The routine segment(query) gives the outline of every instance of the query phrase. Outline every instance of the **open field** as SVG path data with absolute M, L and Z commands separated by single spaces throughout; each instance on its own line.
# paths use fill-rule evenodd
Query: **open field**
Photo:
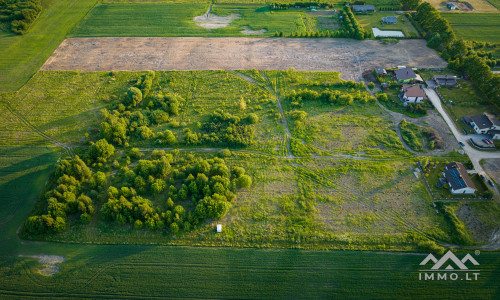
M 333 14 L 323 16 L 307 13 L 308 9 L 296 9 L 271 11 L 267 5 L 259 4 L 212 4 L 209 16 L 205 15 L 210 3 L 196 3 L 144 3 L 102 4 L 95 7 L 69 35 L 71 37 L 90 37 L 147 36 L 151 37 L 158 36 L 168 37 L 187 36 L 244 36 L 248 35 L 267 36 L 273 36 L 277 32 L 283 32 L 286 36 L 293 32 L 311 32 L 332 30 L 333 26 L 327 27 L 328 19 L 333 19 Z M 319 20 L 321 25 L 316 25 Z M 242 31 L 247 27 L 247 31 Z
M 371 33 L 373 27 L 377 27 L 381 30 L 399 30 L 403 32 L 406 37 L 418 37 L 419 35 L 417 31 L 405 15 L 401 14 L 398 15 L 394 12 L 377 12 L 364 15 L 355 15 L 357 21 Z M 398 18 L 397 24 L 382 24 L 382 18 L 389 16 L 394 16 Z
M 398 65 L 405 65 L 421 67 L 443 67 L 447 64 L 435 51 L 426 47 L 424 40 L 401 40 L 396 46 L 383 44 L 378 41 L 359 41 L 344 39 L 291 39 L 269 38 L 187 38 L 74 38 L 65 40 L 41 68 L 45 70 L 80 70 L 84 71 L 139 70 L 213 70 L 224 69 L 229 70 L 242 69 L 285 70 L 291 67 L 301 71 L 309 70 L 342 72 L 342 79 L 357 79 L 364 70 L 376 67 L 390 67 Z
M 40 67 L 50 55 L 64 39 L 66 35 L 79 21 L 86 13 L 98 0 L 57 0 L 52 3 L 49 8 L 43 10 L 41 16 L 32 25 L 26 34 L 21 36 L 0 31 L 0 90 L 15 90 L 21 87 Z
M 468 2 L 472 5 L 474 9 L 474 13 L 488 13 L 495 12 L 499 11 L 497 9 L 490 1 L 497 1 L 495 0 L 470 0 L 466 2 Z M 438 11 L 443 12 L 450 12 L 450 11 L 444 3 L 447 3 L 439 0 L 426 0 L 426 2 L 428 2 L 432 4 Z M 469 12 L 467 13 L 471 13 L 473 12 Z
M 500 30 L 500 14 L 473 14 L 451 13 L 442 13 L 441 15 L 449 22 L 458 38 L 469 40 L 473 40 L 496 43 L 500 43 L 500 38 L 498 33 Z

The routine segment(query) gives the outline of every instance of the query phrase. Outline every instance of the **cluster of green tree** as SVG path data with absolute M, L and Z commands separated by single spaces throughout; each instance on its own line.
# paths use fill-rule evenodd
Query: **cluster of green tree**
M 494 52 L 497 51 L 500 46 L 499 44 L 475 41 L 469 41 L 468 44 L 469 48 L 469 52 L 475 52 L 476 55 L 484 59 L 487 65 L 491 67 L 494 67 L 500 65 L 500 59 L 494 57 Z
M 425 115 L 427 113 L 425 108 L 424 108 L 422 104 L 418 103 L 408 103 L 406 107 L 406 110 L 413 113 L 421 114 Z
M 148 103 L 145 107 L 133 105 L 142 93 L 138 88 L 130 87 L 127 100 L 130 105 L 126 108 L 124 104 L 120 104 L 117 109 L 110 112 L 106 109 L 102 109 L 102 114 L 105 120 L 101 125 L 101 135 L 114 144 L 127 146 L 130 136 L 134 136 L 139 139 L 150 139 L 156 136 L 149 126 L 152 125 L 162 124 L 169 121 L 171 116 L 177 116 L 179 113 L 179 108 L 184 99 L 177 95 L 157 93 L 154 97 L 148 98 Z M 166 142 L 164 138 L 164 134 L 159 135 L 161 143 Z
M 457 40 L 449 24 L 429 2 L 422 2 L 419 0 L 419 4 L 416 9 L 416 13 L 413 14 L 413 19 L 422 27 L 425 32 L 425 37 L 428 41 L 428 46 L 440 51 L 442 57 L 449 62 L 448 67 L 457 71 L 467 74 L 476 85 L 487 97 L 493 101 L 500 99 L 500 76 L 492 73 L 486 58 L 478 55 L 474 48 L 473 44 L 462 40 Z
M 209 120 L 202 125 L 202 129 L 205 133 L 202 138 L 206 143 L 217 145 L 232 146 L 247 146 L 253 143 L 254 135 L 254 126 L 259 120 L 258 115 L 251 113 L 241 118 L 219 109 L 210 115 Z M 190 145 L 193 139 L 187 140 L 189 136 L 186 134 L 186 143 Z M 195 133 L 186 133 L 192 135 Z
M 0 0 L 0 22 L 10 24 L 10 30 L 15 33 L 19 34 L 23 34 L 27 31 L 29 27 L 36 19 L 42 11 L 42 7 L 41 0 Z
M 123 185 L 119 188 L 112 186 L 108 188 L 108 201 L 101 207 L 101 214 L 104 219 L 113 221 L 120 225 L 128 223 L 133 224 L 135 228 L 141 228 L 145 225 L 149 229 L 168 229 L 175 233 L 181 229 L 186 231 L 199 224 L 207 218 L 214 219 L 220 219 L 226 214 L 231 206 L 231 202 L 236 198 L 235 192 L 239 188 L 252 186 L 252 178 L 245 174 L 245 169 L 240 167 L 234 167 L 230 170 L 223 158 L 206 159 L 189 156 L 174 164 L 172 156 L 162 151 L 155 151 L 152 160 L 140 160 L 136 169 L 122 168 L 118 174 L 121 178 Z M 161 200 L 160 205 L 153 205 L 153 201 L 144 198 L 149 195 Z M 183 203 L 187 207 L 195 208 L 188 211 L 179 202 Z M 189 207 L 185 203 L 190 200 Z
M 286 98 L 290 102 L 292 106 L 297 107 L 301 107 L 303 100 L 307 102 L 312 101 L 319 100 L 325 103 L 331 104 L 342 105 L 350 105 L 356 102 L 362 103 L 366 103 L 374 100 L 370 95 L 364 92 L 355 91 L 348 93 L 343 93 L 337 90 L 331 90 L 327 89 L 322 91 L 321 93 L 313 90 L 306 89 L 297 91 L 293 90 Z
M 287 37 L 298 38 L 333 38 L 340 37 L 339 32 L 331 32 L 328 30 L 326 31 L 302 32 L 298 32 L 298 31 L 290 33 L 291 34 Z M 286 35 L 282 32 L 276 32 L 275 35 L 277 37 L 283 37 Z
M 271 3 L 269 6 L 271 10 L 285 10 L 289 8 L 311 8 L 309 7 L 326 8 L 333 7 L 334 5 L 333 3 L 327 2 L 323 2 L 320 0 L 316 0 L 318 1 L 302 2 L 297 2 L 293 3 L 289 2 L 279 2 Z
M 360 40 L 362 40 L 369 37 L 370 33 L 365 30 L 359 23 L 352 12 L 351 7 L 346 5 L 340 12 L 339 21 L 341 25 L 341 29 L 338 33 L 338 37 L 354 38 Z
M 67 219 L 67 215 L 79 214 L 81 222 L 86 223 L 90 222 L 91 217 L 94 212 L 94 208 L 92 198 L 96 199 L 99 190 L 107 186 L 107 179 L 105 174 L 101 172 L 93 173 L 87 166 L 83 160 L 76 156 L 73 160 L 62 160 L 56 167 L 50 181 L 54 188 L 44 194 L 43 199 L 44 206 L 38 210 L 42 212 L 29 217 L 24 224 L 23 230 L 30 234 L 41 234 L 49 232 L 61 232 L 66 229 Z

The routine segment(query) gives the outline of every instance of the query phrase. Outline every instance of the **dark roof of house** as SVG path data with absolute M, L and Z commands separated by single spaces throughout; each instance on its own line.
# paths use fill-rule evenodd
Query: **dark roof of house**
M 477 115 L 467 116 L 470 118 L 471 122 L 474 122 L 479 129 L 484 129 L 489 128 L 492 126 L 492 122 L 490 120 L 486 115 L 482 114 L 483 115 Z
M 490 130 L 486 133 L 492 136 L 497 135 L 495 134 L 500 134 L 500 130 Z
M 475 186 L 469 176 L 464 166 L 460 163 L 456 162 L 453 162 L 446 165 L 445 177 L 448 182 L 453 189 L 453 190 L 457 190 L 468 187 L 472 189 L 477 190 Z
M 375 6 L 373 5 L 352 5 L 353 10 L 375 10 Z
M 396 23 L 397 21 L 397 17 L 391 16 L 386 17 L 382 18 L 382 21 L 385 22 Z
M 483 115 L 485 115 L 493 125 L 498 126 L 500 127 L 500 121 L 492 114 L 487 113 L 483 113 Z
M 394 71 L 394 72 L 398 80 L 406 80 L 416 78 L 416 73 L 410 68 L 404 68 Z
M 374 70 L 378 73 L 386 73 L 386 70 L 382 68 L 377 68 Z
M 435 75 L 433 79 L 435 80 L 438 85 L 456 84 L 456 77 L 452 75 Z
M 418 85 L 403 85 L 402 89 L 407 97 L 426 97 L 425 91 Z

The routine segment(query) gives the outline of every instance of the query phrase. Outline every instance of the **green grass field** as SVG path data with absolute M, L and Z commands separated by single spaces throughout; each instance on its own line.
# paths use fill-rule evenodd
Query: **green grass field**
M 377 27 L 381 30 L 400 30 L 404 33 L 406 37 L 418 37 L 419 35 L 417 31 L 411 23 L 406 16 L 397 14 L 393 12 L 376 12 L 365 15 L 355 15 L 359 23 L 370 32 L 373 27 Z M 382 18 L 388 16 L 397 16 L 398 20 L 397 24 L 382 24 Z
M 271 36 L 278 32 L 283 31 L 286 35 L 295 32 L 313 32 L 321 29 L 317 25 L 316 16 L 308 15 L 304 9 L 298 10 L 270 11 L 266 5 L 230 4 L 213 5 L 211 13 L 221 16 L 228 16 L 232 14 L 237 14 L 238 18 L 234 20 L 226 28 L 212 29 L 202 28 L 193 21 L 194 17 L 203 15 L 207 10 L 209 5 L 205 3 L 115 3 L 111 4 L 102 4 L 95 7 L 69 35 L 73 37 L 118 36 L 247 36 L 241 31 L 247 27 L 251 30 L 259 30 L 266 29 L 265 33 L 255 34 L 259 36 Z
M 498 34 L 500 27 L 500 14 L 473 14 L 451 13 L 441 13 L 442 16 L 449 22 L 458 38 L 469 40 L 473 40 L 496 43 L 500 42 L 499 34 Z
M 438 90 L 448 103 L 444 106 L 450 115 L 451 119 L 455 121 L 457 128 L 462 128 L 472 133 L 473 131 L 470 127 L 464 124 L 461 120 L 462 116 L 467 115 L 476 115 L 485 112 L 491 113 L 498 116 L 500 113 L 494 105 L 482 96 L 475 86 L 470 81 L 462 80 L 458 80 L 459 87 L 450 88 L 446 87 L 440 87 Z M 450 103 L 447 101 L 453 101 Z
M 0 32 L 0 91 L 5 90 L 13 91 L 20 88 L 41 66 L 57 47 L 64 39 L 66 35 L 90 9 L 98 0 L 57 0 L 50 5 L 33 24 L 26 34 L 22 36 L 12 34 L 4 32 Z

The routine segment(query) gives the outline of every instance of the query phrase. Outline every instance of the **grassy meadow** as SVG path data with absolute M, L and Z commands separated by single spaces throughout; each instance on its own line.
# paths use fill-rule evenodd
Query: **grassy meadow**
M 497 13 L 493 14 L 475 14 L 453 13 L 440 13 L 451 25 L 457 37 L 467 40 L 472 40 L 495 43 L 500 43 L 500 38 L 498 33 L 500 26 L 500 14 Z
M 419 36 L 418 32 L 411 23 L 405 15 L 401 14 L 398 15 L 394 12 L 377 12 L 364 15 L 360 14 L 355 15 L 356 18 L 361 25 L 371 33 L 373 27 L 377 27 L 381 30 L 399 30 L 403 32 L 406 37 L 417 37 Z M 398 20 L 397 24 L 384 24 L 381 19 L 388 16 L 395 16 Z
M 213 4 L 211 13 L 224 17 L 232 15 L 237 15 L 236 19 L 229 23 L 227 27 L 214 29 L 205 29 L 194 22 L 193 17 L 205 15 L 210 3 L 195 3 L 105 3 L 96 6 L 68 36 L 75 37 L 126 36 L 249 36 L 241 31 L 245 29 L 252 30 L 265 30 L 264 33 L 251 34 L 255 36 L 273 36 L 277 32 L 282 32 L 287 35 L 293 32 L 311 32 L 333 30 L 334 16 L 318 16 L 307 14 L 305 9 L 294 9 L 279 11 L 270 11 L 269 7 L 262 4 L 226 4 Z
M 42 66 L 45 61 L 59 45 L 64 39 L 66 35 L 97 2 L 97 0 L 58 0 L 51 3 L 48 8 L 43 10 L 39 18 L 32 25 L 26 34 L 22 36 L 0 31 L 0 91 L 11 91 L 16 90 L 26 83 L 33 74 Z

